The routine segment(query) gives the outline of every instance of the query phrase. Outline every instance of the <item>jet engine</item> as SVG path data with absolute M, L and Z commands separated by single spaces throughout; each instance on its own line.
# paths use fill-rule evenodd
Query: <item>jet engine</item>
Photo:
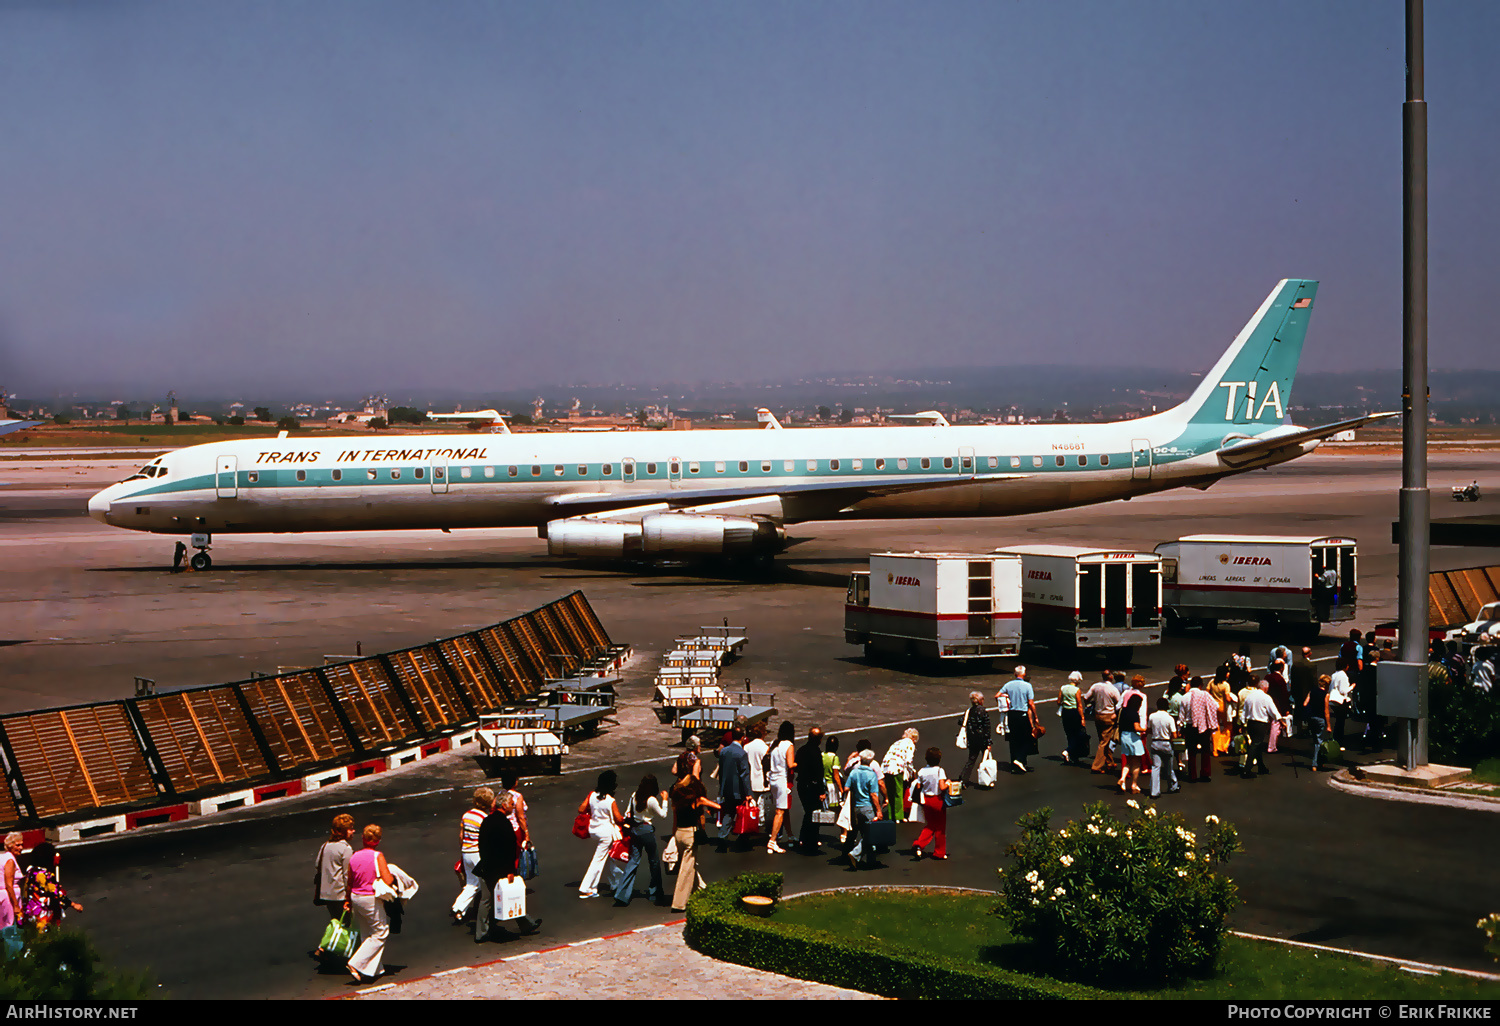
M 710 515 L 678 512 L 648 514 L 638 523 L 574 518 L 552 521 L 546 527 L 549 554 L 556 556 L 607 559 L 639 557 L 660 558 L 703 556 L 769 554 L 782 550 L 785 542 L 785 529 L 769 518 Z

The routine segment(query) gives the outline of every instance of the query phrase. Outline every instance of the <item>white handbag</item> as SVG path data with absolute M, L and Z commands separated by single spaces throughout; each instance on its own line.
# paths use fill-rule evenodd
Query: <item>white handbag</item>
M 955 746 L 960 749 L 967 749 L 967 734 L 966 730 L 969 717 L 970 710 L 967 710 L 956 737 Z
M 846 801 L 842 805 L 835 825 L 840 829 L 845 831 L 852 830 L 852 802 Z

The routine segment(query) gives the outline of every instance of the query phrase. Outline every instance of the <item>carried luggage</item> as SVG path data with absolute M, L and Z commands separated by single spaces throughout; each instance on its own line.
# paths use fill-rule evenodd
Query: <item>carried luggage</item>
M 535 849 L 528 847 L 521 850 L 518 862 L 518 871 L 523 880 L 532 880 L 538 875 L 538 862 Z
M 1326 765 L 1334 764 L 1342 760 L 1343 750 L 1335 738 L 1330 737 L 1321 742 L 1322 762 Z
M 318 947 L 322 958 L 332 961 L 346 962 L 352 955 L 357 945 L 357 930 L 350 924 L 350 912 L 344 912 L 339 919 L 330 921 L 325 929 Z
M 754 834 L 760 831 L 760 810 L 758 804 L 753 801 L 746 801 L 736 808 L 733 832 L 737 834 Z
M 893 848 L 896 844 L 897 834 L 895 821 L 888 819 L 883 819 L 869 823 L 867 829 L 867 836 L 868 842 L 878 848 Z

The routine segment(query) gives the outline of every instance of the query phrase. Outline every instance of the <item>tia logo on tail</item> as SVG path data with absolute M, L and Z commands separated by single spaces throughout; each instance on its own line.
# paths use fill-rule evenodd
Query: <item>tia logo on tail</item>
M 1241 389 L 1245 390 L 1244 420 L 1259 420 L 1269 406 L 1274 408 L 1277 421 L 1284 419 L 1284 410 L 1280 395 L 1278 382 L 1273 380 L 1256 410 L 1257 381 L 1220 381 L 1217 387 L 1229 389 L 1224 420 L 1235 421 L 1234 410 L 1238 393 Z

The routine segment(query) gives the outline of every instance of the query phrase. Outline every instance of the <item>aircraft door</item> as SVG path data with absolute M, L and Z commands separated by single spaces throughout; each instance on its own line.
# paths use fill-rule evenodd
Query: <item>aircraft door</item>
M 621 468 L 622 480 L 627 483 L 633 483 L 635 480 L 635 460 L 632 458 L 623 458 L 621 462 Z
M 237 498 L 237 456 L 217 456 L 215 477 L 216 497 L 221 498 Z
M 432 494 L 444 494 L 448 492 L 448 467 L 442 464 L 433 463 L 429 465 L 430 481 L 430 489 Z
M 972 478 L 975 474 L 975 456 L 973 447 L 960 447 L 958 451 L 959 453 L 959 467 L 961 472 L 964 476 Z
M 1132 443 L 1132 479 L 1150 479 L 1152 471 L 1152 447 L 1148 439 L 1134 439 Z
M 678 457 L 672 457 L 668 463 L 668 470 L 669 486 L 673 488 L 677 488 L 681 486 L 682 460 Z

